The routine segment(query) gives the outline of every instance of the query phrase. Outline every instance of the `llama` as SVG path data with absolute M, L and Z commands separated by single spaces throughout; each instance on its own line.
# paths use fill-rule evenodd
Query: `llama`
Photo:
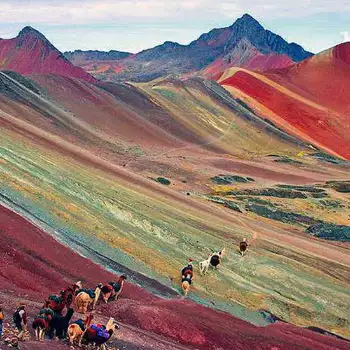
M 86 330 L 90 325 L 93 318 L 93 314 L 91 314 L 87 316 L 85 320 L 78 320 L 70 324 L 67 331 L 67 335 L 69 340 L 70 345 L 72 346 L 74 345 L 74 341 L 78 341 L 79 342 L 79 346 L 81 346 L 81 342 L 83 335 Z
M 225 253 L 225 249 L 224 247 L 221 251 L 214 253 L 209 254 L 208 259 L 200 262 L 199 265 L 200 276 L 201 275 L 205 275 L 208 271 L 210 264 L 215 270 L 219 264 L 220 264 Z
M 76 293 L 75 302 L 79 313 L 81 313 L 85 314 L 88 310 L 89 306 L 92 305 L 92 310 L 94 310 L 98 299 L 99 299 L 102 287 L 102 284 L 98 284 L 95 290 L 96 291 L 91 290 L 87 290 L 79 289 Z

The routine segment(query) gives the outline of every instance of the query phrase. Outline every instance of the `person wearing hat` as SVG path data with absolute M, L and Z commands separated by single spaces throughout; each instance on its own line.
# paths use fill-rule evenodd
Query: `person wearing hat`
M 27 316 L 26 307 L 25 303 L 20 303 L 20 304 L 15 313 L 14 312 L 13 320 L 16 327 L 19 331 L 18 338 L 21 339 L 27 329 Z

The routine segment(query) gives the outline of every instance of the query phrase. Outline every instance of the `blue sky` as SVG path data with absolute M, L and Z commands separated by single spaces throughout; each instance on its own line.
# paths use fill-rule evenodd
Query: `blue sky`
M 1 0 L 0 15 L 0 37 L 5 38 L 14 37 L 23 26 L 30 25 L 42 32 L 56 47 L 62 51 L 77 49 L 119 50 L 133 52 L 152 47 L 168 40 L 186 44 L 215 27 L 222 27 L 230 25 L 239 17 L 246 13 L 251 14 L 266 28 L 282 36 L 288 41 L 294 41 L 314 52 L 318 52 L 344 41 L 343 31 L 350 33 L 350 0 L 290 0 L 290 4 L 275 0 L 162 0 L 45 0 Z

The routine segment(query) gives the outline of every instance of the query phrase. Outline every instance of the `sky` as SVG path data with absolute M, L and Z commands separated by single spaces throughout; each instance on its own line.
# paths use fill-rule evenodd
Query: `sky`
M 40 31 L 61 51 L 80 49 L 117 50 L 135 53 L 160 44 L 167 40 L 187 44 L 212 29 L 229 26 L 244 13 L 248 13 L 258 20 L 264 27 L 280 35 L 290 42 L 297 42 L 310 51 L 316 53 L 350 39 L 350 0 L 290 0 L 288 2 L 277 0 L 116 0 L 1 0 L 0 13 L 0 38 L 10 38 L 16 36 L 23 27 L 29 25 Z

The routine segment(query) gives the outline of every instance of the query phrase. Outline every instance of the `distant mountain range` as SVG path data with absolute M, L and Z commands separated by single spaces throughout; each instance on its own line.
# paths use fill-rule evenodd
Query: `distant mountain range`
M 112 50 L 108 52 L 94 50 L 88 51 L 77 50 L 63 54 L 58 50 L 39 32 L 31 27 L 25 27 L 15 39 L 0 39 L 0 69 L 12 69 L 23 74 L 43 74 L 52 73 L 92 81 L 96 78 L 109 81 L 147 81 L 166 76 L 180 76 L 199 75 L 209 78 L 218 79 L 223 72 L 228 68 L 236 66 L 263 71 L 270 69 L 286 67 L 314 55 L 297 44 L 287 42 L 281 37 L 263 28 L 251 15 L 247 14 L 237 20 L 229 27 L 212 30 L 202 35 L 196 40 L 187 45 L 181 45 L 177 43 L 168 41 L 163 44 L 136 54 Z
M 246 14 L 227 28 L 214 29 L 202 35 L 196 40 L 187 45 L 181 45 L 175 42 L 168 41 L 160 45 L 134 55 L 116 51 L 105 52 L 93 51 L 80 51 L 68 52 L 64 55 L 75 64 L 79 65 L 97 77 L 105 80 L 128 81 L 149 81 L 163 76 L 174 75 L 191 74 L 202 70 L 213 64 L 223 69 L 227 68 L 232 63 L 250 67 L 251 60 L 258 55 L 259 59 L 253 64 L 255 69 L 281 68 L 303 60 L 313 55 L 311 52 L 305 51 L 299 44 L 286 42 L 283 38 L 262 27 L 252 16 Z M 250 57 L 245 60 L 237 59 L 243 55 Z M 214 76 L 221 72 L 219 68 L 219 72 L 214 71 Z

